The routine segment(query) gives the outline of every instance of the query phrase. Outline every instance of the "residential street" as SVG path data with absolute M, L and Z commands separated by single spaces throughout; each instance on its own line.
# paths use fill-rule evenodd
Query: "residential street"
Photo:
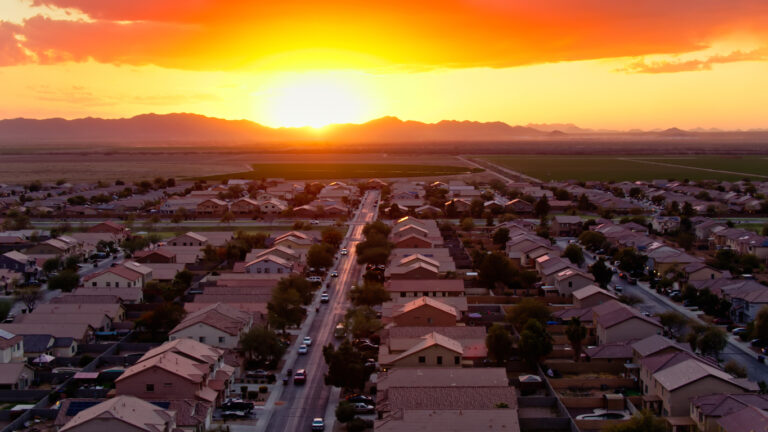
M 337 265 L 338 277 L 329 279 L 330 302 L 324 305 L 319 302 L 319 290 L 313 303 L 309 308 L 310 312 L 304 325 L 298 335 L 297 341 L 292 344 L 286 356 L 286 363 L 278 378 L 279 383 L 285 375 L 286 369 L 307 369 L 307 384 L 296 386 L 291 381 L 283 388 L 279 384 L 275 394 L 259 414 L 259 420 L 256 431 L 307 431 L 314 417 L 325 417 L 326 430 L 332 430 L 333 415 L 327 416 L 329 403 L 335 409 L 336 400 L 331 395 L 334 389 L 324 384 L 324 377 L 327 367 L 322 355 L 322 347 L 330 343 L 338 344 L 333 335 L 333 331 L 337 323 L 342 320 L 349 304 L 347 294 L 350 288 L 360 280 L 362 267 L 356 263 L 356 245 L 363 239 L 362 230 L 365 224 L 376 219 L 379 195 L 378 191 L 371 191 L 365 198 L 358 213 L 351 223 L 351 228 L 342 247 L 347 248 L 350 254 L 340 257 Z M 297 349 L 301 339 L 308 335 L 313 339 L 308 355 L 297 356 Z M 319 313 L 314 313 L 319 306 Z

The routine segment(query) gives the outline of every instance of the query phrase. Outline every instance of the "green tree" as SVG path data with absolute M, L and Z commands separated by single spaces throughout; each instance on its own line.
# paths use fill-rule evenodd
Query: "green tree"
M 621 270 L 632 273 L 633 272 L 643 272 L 647 257 L 637 251 L 633 248 L 623 248 L 616 253 L 615 260 L 620 261 L 619 267 Z
M 330 268 L 334 262 L 334 250 L 332 246 L 326 243 L 321 243 L 319 244 L 315 244 L 310 247 L 307 253 L 307 265 L 313 268 Z
M 331 227 L 326 227 L 321 233 L 321 238 L 322 242 L 326 243 L 332 246 L 334 250 L 338 250 L 340 246 L 344 239 L 344 234 L 339 230 L 335 228 Z
M 222 216 L 220 220 L 221 223 L 225 223 L 229 224 L 230 223 L 236 219 L 234 214 L 230 211 L 226 211 Z
M 496 323 L 489 328 L 486 336 L 485 343 L 488 350 L 489 357 L 494 360 L 500 365 L 508 360 L 512 353 L 512 338 L 509 332 L 501 325 Z
M 579 361 L 582 349 L 582 343 L 587 334 L 587 330 L 576 316 L 569 321 L 565 332 L 568 339 L 574 352 L 574 361 L 578 362 Z
M 149 332 L 153 341 L 162 340 L 167 340 L 167 333 L 180 323 L 186 314 L 185 310 L 181 305 L 172 303 L 162 303 L 153 310 L 143 314 L 135 323 L 137 328 Z
M 768 305 L 762 307 L 757 314 L 754 323 L 753 337 L 760 339 L 762 343 L 768 342 Z
M 337 349 L 333 344 L 329 344 L 323 348 L 323 356 L 328 366 L 328 371 L 325 377 L 325 384 L 346 389 L 353 389 L 362 390 L 374 369 L 365 366 L 366 360 L 363 354 L 354 347 L 349 340 L 344 340 Z
M 61 265 L 61 261 L 59 257 L 54 257 L 46 260 L 43 264 L 42 268 L 43 272 L 47 275 L 51 274 L 59 269 Z
M 666 432 L 667 430 L 666 422 L 662 419 L 654 416 L 650 411 L 644 410 L 642 412 L 634 416 L 628 421 L 622 422 L 607 426 L 602 429 L 602 432 Z
M 284 333 L 287 326 L 297 326 L 301 324 L 306 312 L 302 306 L 303 300 L 301 296 L 296 289 L 281 287 L 279 283 L 273 290 L 271 299 L 267 305 L 268 315 L 267 319 L 269 324 L 272 328 L 279 329 Z
M 254 361 L 261 367 L 269 368 L 278 362 L 285 352 L 285 348 L 280 337 L 275 332 L 264 326 L 255 325 L 248 332 L 241 334 L 239 341 L 239 345 L 248 360 Z
M 711 355 L 719 359 L 719 355 L 727 345 L 727 336 L 724 330 L 716 326 L 708 326 L 702 334 L 698 337 L 697 345 L 701 353 L 705 355 Z
M 576 266 L 581 266 L 584 262 L 584 257 L 582 249 L 578 245 L 574 244 L 569 244 L 564 251 L 562 256 L 568 258 L 572 263 L 578 265 Z
M 601 258 L 593 264 L 590 268 L 591 273 L 595 279 L 595 281 L 601 288 L 606 289 L 613 277 L 613 273 L 611 269 L 606 265 L 604 259 Z
M 493 235 L 492 238 L 493 243 L 497 245 L 506 245 L 510 238 L 510 233 L 509 228 L 503 227 L 496 230 Z
M 504 254 L 498 253 L 491 253 L 493 254 L 484 255 L 482 261 L 478 267 L 478 276 L 480 280 L 487 284 L 489 288 L 493 289 L 498 282 L 505 283 L 511 280 L 514 274 L 514 270 L 510 261 Z
M 51 277 L 48 281 L 48 290 L 60 290 L 64 292 L 70 292 L 79 286 L 80 279 L 79 274 L 71 269 L 61 270 L 59 274 Z
M 678 312 L 674 311 L 669 311 L 658 314 L 660 322 L 665 331 L 671 338 L 678 339 L 682 336 L 689 323 L 689 319 Z
M 507 319 L 517 328 L 521 328 L 531 320 L 537 321 L 543 325 L 551 318 L 551 312 L 547 306 L 534 298 L 523 298 L 519 303 L 512 307 L 507 315 Z
M 1 322 L 7 318 L 13 306 L 13 302 L 8 300 L 0 300 L 0 322 Z
M 351 404 L 347 400 L 343 400 L 339 402 L 339 403 L 335 411 L 336 419 L 341 423 L 347 423 L 351 421 L 355 416 L 355 411 Z
M 520 351 L 523 356 L 529 363 L 532 366 L 536 365 L 540 359 L 550 353 L 553 349 L 552 338 L 541 323 L 535 319 L 529 319 L 520 335 L 520 340 L 519 345 Z
M 285 292 L 288 291 L 293 290 L 298 293 L 303 305 L 308 305 L 311 303 L 314 289 L 311 283 L 303 276 L 294 274 L 279 280 L 277 285 L 277 289 Z
M 579 235 L 578 239 L 581 244 L 589 250 L 595 251 L 603 248 L 607 241 L 606 237 L 602 233 L 594 231 L 584 231 Z
M 361 338 L 370 336 L 382 328 L 382 323 L 377 317 L 376 312 L 371 308 L 367 306 L 358 306 L 347 311 L 345 315 L 345 325 L 350 334 L 355 338 Z
M 548 199 L 546 195 L 543 195 L 536 203 L 534 207 L 534 215 L 539 218 L 546 217 L 549 213 L 550 209 L 550 205 Z
M 724 366 L 723 370 L 728 373 L 737 378 L 747 378 L 747 371 L 745 367 L 738 362 L 734 360 L 729 360 Z
M 374 282 L 365 280 L 362 285 L 355 286 L 350 290 L 349 297 L 353 305 L 358 306 L 376 306 L 390 300 L 390 294 L 381 283 Z
M 474 220 L 470 217 L 466 217 L 461 220 L 460 225 L 461 229 L 466 232 L 468 232 L 475 228 Z

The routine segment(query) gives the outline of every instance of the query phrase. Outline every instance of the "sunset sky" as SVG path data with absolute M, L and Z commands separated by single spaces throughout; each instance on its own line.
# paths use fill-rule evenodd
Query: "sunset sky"
M 291 0 L 269 1 L 237 0 L 0 0 L 0 117 L 124 117 L 144 113 L 191 112 L 232 119 L 246 118 L 270 126 L 320 126 L 335 122 L 362 122 L 386 115 L 429 122 L 448 119 L 529 123 L 572 123 L 589 128 L 768 128 L 768 0 L 647 0 L 643 1 L 569 0 L 387 0 Z

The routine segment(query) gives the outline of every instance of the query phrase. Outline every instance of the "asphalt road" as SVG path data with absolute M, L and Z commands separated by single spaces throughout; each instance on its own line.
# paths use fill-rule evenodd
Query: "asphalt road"
M 313 340 L 308 354 L 297 356 L 293 368 L 294 374 L 297 369 L 306 369 L 308 379 L 305 385 L 295 385 L 290 382 L 283 390 L 280 400 L 276 404 L 266 427 L 266 431 L 304 431 L 309 430 L 312 419 L 316 417 L 324 417 L 327 425 L 331 419 L 325 418 L 332 388 L 325 385 L 324 378 L 327 368 L 322 355 L 322 347 L 332 342 L 335 346 L 338 342 L 333 336 L 333 331 L 337 323 L 342 320 L 349 306 L 347 295 L 350 288 L 360 280 L 362 269 L 356 262 L 355 246 L 363 239 L 362 230 L 365 224 L 376 219 L 379 193 L 373 190 L 366 198 L 359 213 L 352 222 L 351 232 L 345 246 L 350 254 L 340 257 L 337 269 L 339 276 L 332 281 L 329 288 L 330 300 L 328 304 L 319 304 L 318 295 L 311 307 L 319 307 L 320 311 L 314 318 L 307 333 Z M 294 343 L 289 349 L 295 351 L 299 343 Z

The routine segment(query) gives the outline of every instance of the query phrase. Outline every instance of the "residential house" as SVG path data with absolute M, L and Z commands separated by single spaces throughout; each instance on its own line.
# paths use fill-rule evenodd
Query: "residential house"
M 382 322 L 386 325 L 393 322 L 393 316 L 399 313 L 405 306 L 413 301 L 414 297 L 392 297 L 390 300 L 382 304 L 381 308 Z M 457 315 L 455 319 L 457 322 L 466 318 L 468 311 L 467 297 L 463 296 L 454 296 L 452 297 L 440 297 L 438 301 L 442 304 L 452 307 L 456 312 Z M 420 297 L 416 297 L 418 300 Z
M 690 416 L 698 430 L 705 432 L 723 432 L 722 425 L 718 424 L 719 420 L 739 412 L 745 408 L 752 407 L 762 410 L 768 410 L 768 395 L 749 393 L 738 393 L 736 394 L 708 394 L 696 397 L 691 400 L 690 407 Z M 748 421 L 741 424 L 754 426 L 759 424 L 759 422 Z M 729 429 L 724 430 L 728 432 L 737 432 L 750 429 L 739 429 L 732 431 Z
M 294 264 L 279 257 L 271 255 L 264 255 L 245 264 L 244 269 L 246 273 L 265 274 L 284 274 L 288 275 L 294 271 Z
M 178 430 L 175 420 L 176 412 L 162 408 L 157 405 L 132 396 L 117 396 L 80 411 L 58 430 L 62 432 L 98 432 L 102 431 L 121 432 L 169 432 Z
M 413 346 L 409 349 L 400 353 L 390 353 L 382 355 L 380 351 L 379 364 L 386 369 L 398 367 L 460 367 L 462 363 L 463 348 L 461 344 L 457 341 L 437 333 L 433 332 L 423 337 L 421 342 Z
M 196 233 L 192 232 L 188 232 L 181 235 L 170 239 L 166 241 L 167 245 L 176 247 L 179 246 L 185 246 L 196 247 L 201 248 L 209 244 L 208 238 L 203 235 Z
M 234 215 L 239 216 L 252 216 L 257 214 L 260 210 L 260 203 L 254 199 L 248 198 L 240 198 L 232 203 L 230 206 L 230 210 Z
M 576 216 L 562 215 L 555 215 L 550 226 L 550 231 L 553 236 L 564 237 L 578 237 L 582 230 L 583 222 L 580 217 Z
M 654 334 L 660 334 L 664 328 L 655 320 L 649 317 L 644 316 L 638 311 L 631 307 L 615 301 L 610 301 L 592 308 L 595 315 L 594 321 L 597 340 L 599 344 L 637 339 L 641 339 Z
M 145 250 L 134 252 L 133 258 L 136 262 L 145 264 L 152 263 L 176 263 L 177 254 L 172 251 L 164 248 L 158 248 L 151 250 Z
M 189 314 L 173 329 L 169 333 L 169 340 L 171 341 L 182 338 L 187 338 L 219 348 L 234 349 L 238 346 L 240 336 L 249 331 L 253 323 L 252 315 L 221 303 L 209 305 Z
M 464 296 L 464 281 L 455 279 L 412 280 L 406 279 L 394 279 L 385 282 L 385 287 L 392 297 L 417 297 L 421 296 L 430 297 L 439 297 Z
M 505 208 L 506 211 L 511 213 L 527 215 L 533 214 L 534 210 L 534 206 L 533 204 L 521 199 L 515 199 L 506 203 Z
M 675 353 L 683 351 L 691 351 L 688 345 L 675 341 L 659 334 L 654 334 L 636 341 L 632 344 L 633 354 L 633 361 L 636 363 L 640 362 L 644 358 L 645 358 L 657 355 Z
M 312 245 L 316 243 L 316 239 L 310 235 L 297 231 L 292 231 L 276 237 L 273 243 L 273 246 L 281 246 L 288 249 L 294 250 L 304 255 Z
M 143 288 L 143 275 L 124 266 L 117 266 L 115 267 L 110 267 L 97 273 L 93 273 L 83 278 L 83 286 L 97 288 L 97 287 L 112 288 L 129 288 L 134 287 Z
M 0 255 L 0 269 L 6 269 L 23 275 L 27 278 L 35 278 L 39 270 L 35 259 L 17 251 L 10 251 Z
M 593 284 L 591 284 L 572 292 L 574 308 L 590 308 L 612 300 L 618 300 L 617 296 L 613 293 L 603 289 Z
M 594 278 L 591 274 L 572 268 L 567 268 L 555 274 L 554 281 L 554 286 L 562 297 L 568 297 L 575 291 L 594 284 Z
M 196 209 L 196 214 L 203 216 L 210 216 L 219 217 L 224 215 L 229 209 L 228 203 L 222 200 L 214 198 L 209 198 L 197 204 Z
M 42 255 L 63 256 L 67 256 L 75 254 L 79 252 L 79 246 L 77 240 L 68 236 L 61 236 L 54 239 L 50 239 L 28 248 L 25 252 L 28 255 Z
M 126 227 L 119 223 L 112 221 L 104 221 L 92 226 L 88 228 L 87 232 L 92 233 L 103 233 L 110 234 L 118 239 L 124 239 L 130 235 L 130 230 Z
M 724 272 L 713 268 L 700 261 L 695 261 L 683 267 L 683 272 L 687 281 L 714 280 L 723 277 Z
M 0 390 L 26 390 L 33 384 L 35 375 L 33 370 L 28 367 L 25 363 L 18 362 L 16 363 L 0 363 Z
M 680 226 L 680 218 L 677 216 L 663 216 L 657 215 L 652 218 L 651 224 L 654 231 L 664 234 L 678 230 Z
M 401 306 L 398 310 L 394 311 L 391 317 L 391 321 L 398 326 L 451 326 L 455 325 L 458 318 L 458 313 L 455 308 L 443 302 L 433 298 L 425 297 L 419 297 Z
M 722 432 L 750 432 L 762 430 L 768 430 L 768 412 L 753 406 L 748 406 L 736 412 L 727 415 L 716 421 Z
M 432 248 L 436 245 L 429 239 L 425 237 L 415 234 L 412 234 L 400 237 L 394 242 L 395 248 Z
M 23 361 L 24 357 L 24 337 L 0 329 L 0 363 L 7 363 Z

